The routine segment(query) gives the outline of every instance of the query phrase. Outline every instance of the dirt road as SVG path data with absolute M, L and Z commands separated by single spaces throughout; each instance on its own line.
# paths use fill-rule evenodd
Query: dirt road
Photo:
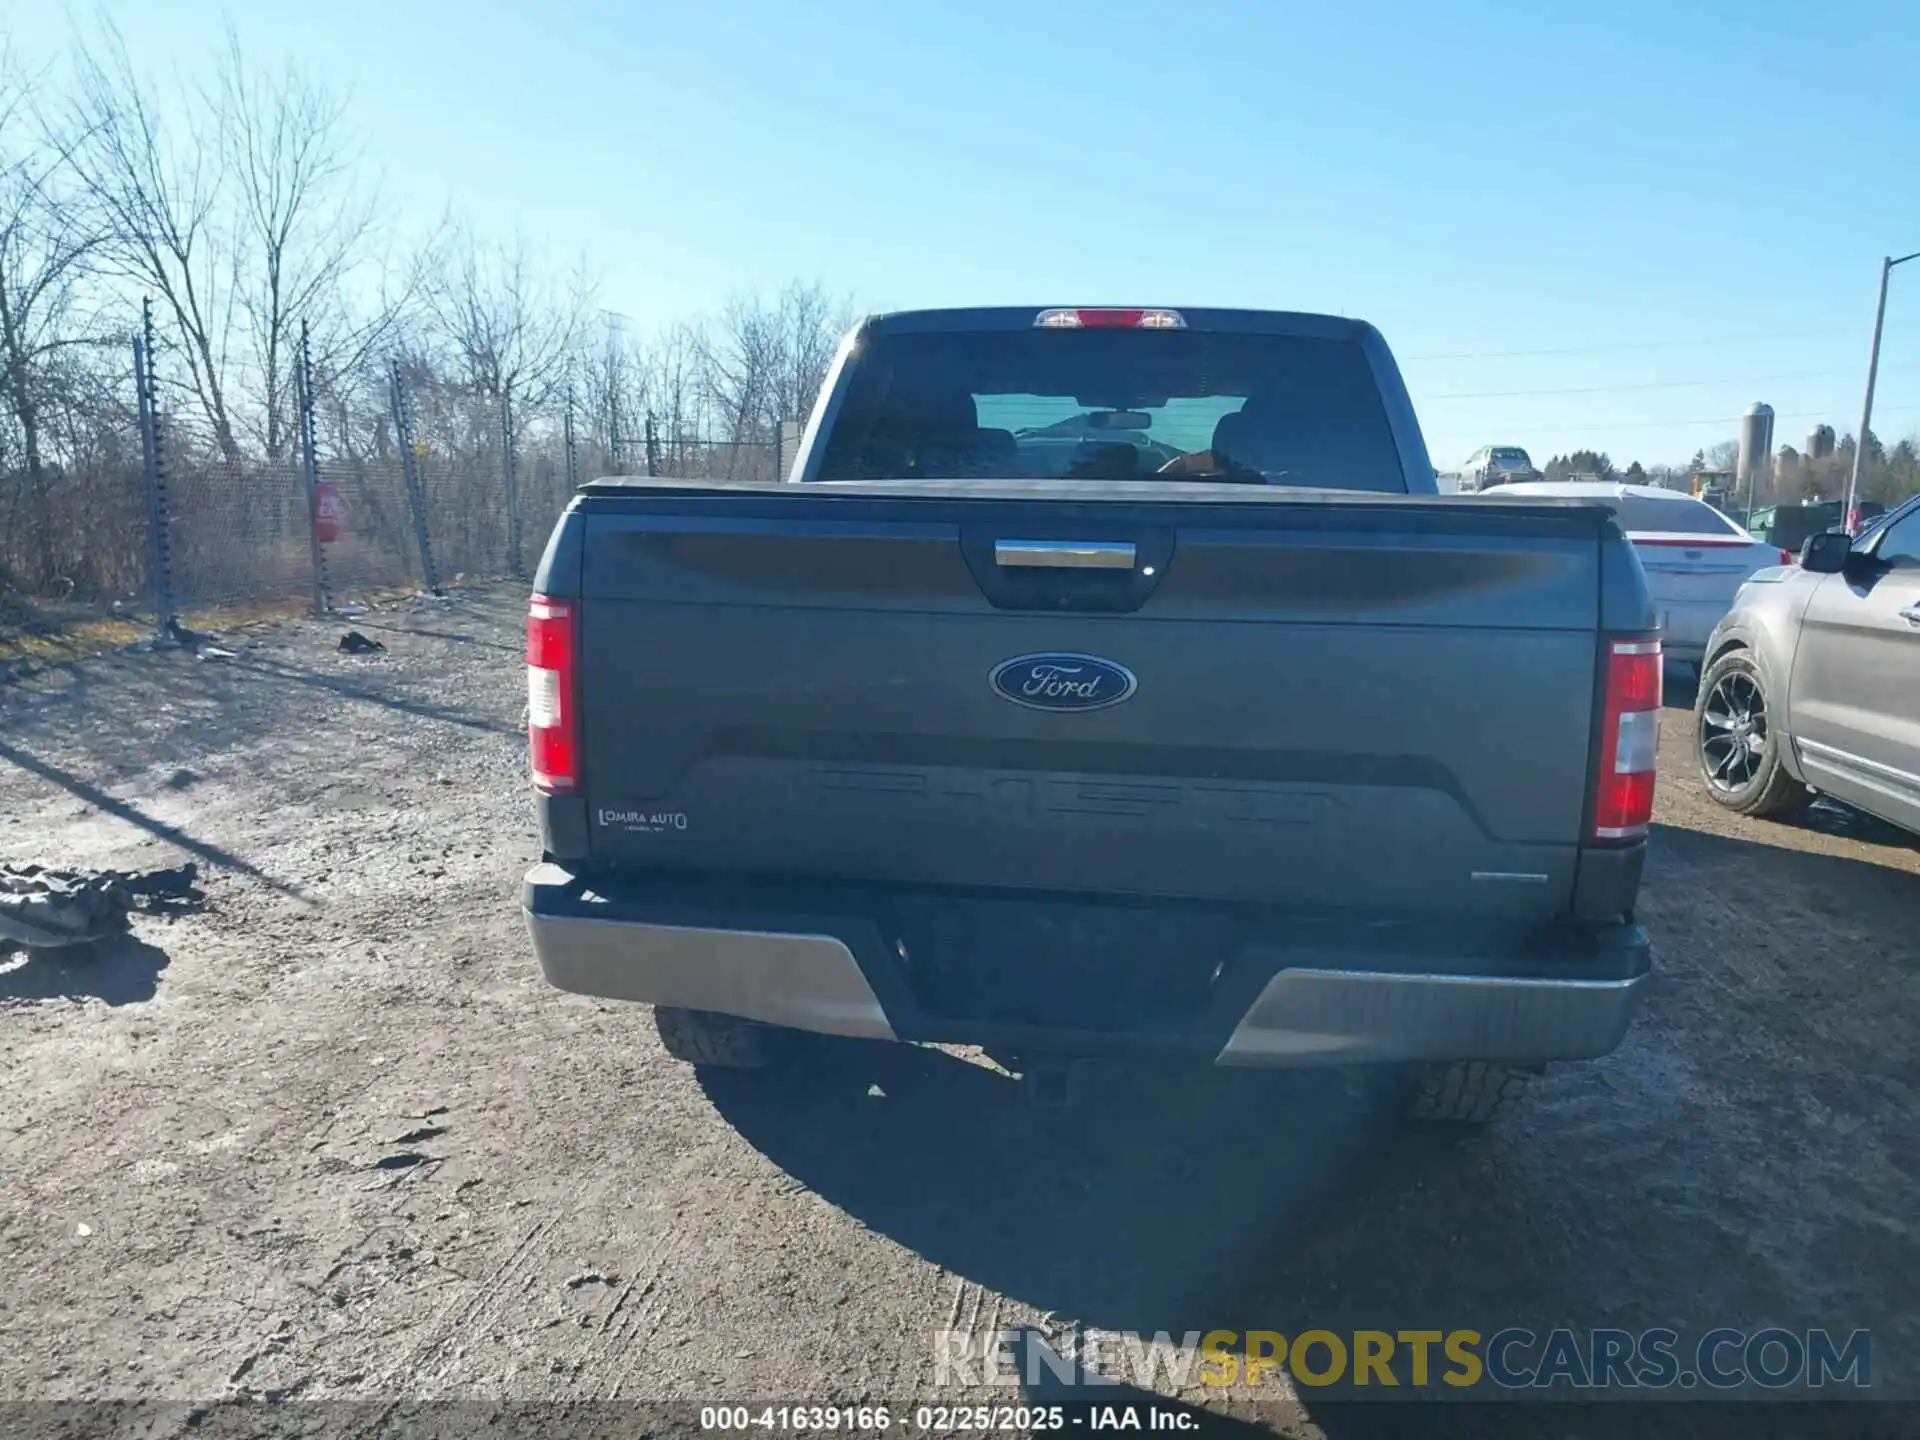
M 335 653 L 341 626 L 292 622 L 225 641 L 233 658 L 123 653 L 46 671 L 0 690 L 0 859 L 142 867 L 195 857 L 208 868 L 206 913 L 158 923 L 88 965 L 0 960 L 0 1399 L 229 1397 L 897 1401 L 932 1393 L 934 1330 L 1406 1329 L 1811 1327 L 1872 1331 L 1874 1390 L 1920 1397 L 1915 1188 L 1920 1176 L 1920 847 L 1890 831 L 1823 812 L 1805 829 L 1739 822 L 1699 796 L 1688 767 L 1684 712 L 1668 711 L 1658 829 L 1644 897 L 1662 976 L 1645 1018 L 1608 1061 L 1550 1071 L 1516 1122 L 1462 1143 L 1414 1139 L 1395 1127 L 1380 1086 L 1345 1076 L 1113 1072 L 1063 1106 L 1037 1106 L 1006 1076 L 942 1052 L 835 1045 L 805 1083 L 708 1085 L 661 1054 L 644 1011 L 560 995 L 541 986 L 515 909 L 517 879 L 535 854 L 523 776 L 518 594 L 491 593 L 382 611 L 350 622 L 388 647 L 365 660 Z M 1374 1434 L 1384 1407 L 1323 1401 L 1306 1388 L 1261 1416 L 1298 1434 Z

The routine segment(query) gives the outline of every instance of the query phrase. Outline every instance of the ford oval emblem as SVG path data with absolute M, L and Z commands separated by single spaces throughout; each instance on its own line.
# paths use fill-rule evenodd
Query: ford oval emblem
M 1126 701 L 1134 692 L 1138 681 L 1131 671 L 1113 661 L 1094 656 L 1067 652 L 1046 652 L 1017 656 L 999 663 L 989 674 L 989 683 L 999 695 L 1016 704 L 1046 711 L 1075 712 L 1103 709 Z

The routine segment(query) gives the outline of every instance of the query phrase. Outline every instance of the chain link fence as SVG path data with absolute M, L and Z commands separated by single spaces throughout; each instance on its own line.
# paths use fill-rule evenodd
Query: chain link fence
M 480 397 L 390 371 L 389 412 L 374 429 L 370 451 L 316 444 L 312 378 L 302 354 L 296 379 L 298 426 L 288 453 L 274 460 L 235 455 L 170 425 L 149 372 L 150 337 L 142 335 L 112 430 L 84 461 L 30 475 L 0 456 L 0 663 L 40 639 L 94 630 L 107 641 L 173 636 L 181 624 L 202 628 L 302 609 L 321 614 L 349 601 L 482 579 L 527 579 L 551 528 L 579 482 L 609 473 L 760 482 L 784 477 L 800 428 L 789 421 L 766 443 L 741 443 L 665 432 L 649 417 L 640 435 L 613 444 L 578 433 L 574 411 L 522 420 L 509 397 Z

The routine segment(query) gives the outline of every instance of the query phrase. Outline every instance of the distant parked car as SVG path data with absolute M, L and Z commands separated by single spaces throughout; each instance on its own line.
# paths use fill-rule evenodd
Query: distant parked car
M 1542 480 L 1544 476 L 1534 466 L 1526 450 L 1515 446 L 1484 446 L 1465 462 L 1461 469 L 1461 489 L 1469 493 L 1507 484 Z
M 1724 807 L 1749 815 L 1783 817 L 1800 812 L 1817 792 L 1920 834 L 1920 497 L 1913 498 L 1857 538 L 1829 531 L 1808 538 L 1798 567 L 1765 571 L 1747 583 L 1711 637 L 1695 710 L 1697 759 L 1710 794 Z
M 1760 570 L 1793 563 L 1793 554 L 1758 540 L 1712 506 L 1682 492 L 1651 486 L 1582 482 L 1543 482 L 1501 486 L 1501 493 L 1599 498 L 1613 501 L 1617 520 L 1639 553 L 1663 627 L 1663 653 L 1667 658 L 1697 665 L 1703 660 L 1709 635 L 1730 606 L 1741 584 Z

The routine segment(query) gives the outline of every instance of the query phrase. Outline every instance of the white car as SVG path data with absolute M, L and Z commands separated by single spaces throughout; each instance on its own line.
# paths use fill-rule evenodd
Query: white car
M 1713 507 L 1691 496 L 1653 486 L 1587 482 L 1528 482 L 1500 486 L 1495 494 L 1594 498 L 1613 502 L 1617 522 L 1637 548 L 1661 619 L 1665 657 L 1698 666 L 1704 657 L 1707 640 L 1747 579 L 1760 571 L 1794 563 L 1791 553 L 1757 539 Z

